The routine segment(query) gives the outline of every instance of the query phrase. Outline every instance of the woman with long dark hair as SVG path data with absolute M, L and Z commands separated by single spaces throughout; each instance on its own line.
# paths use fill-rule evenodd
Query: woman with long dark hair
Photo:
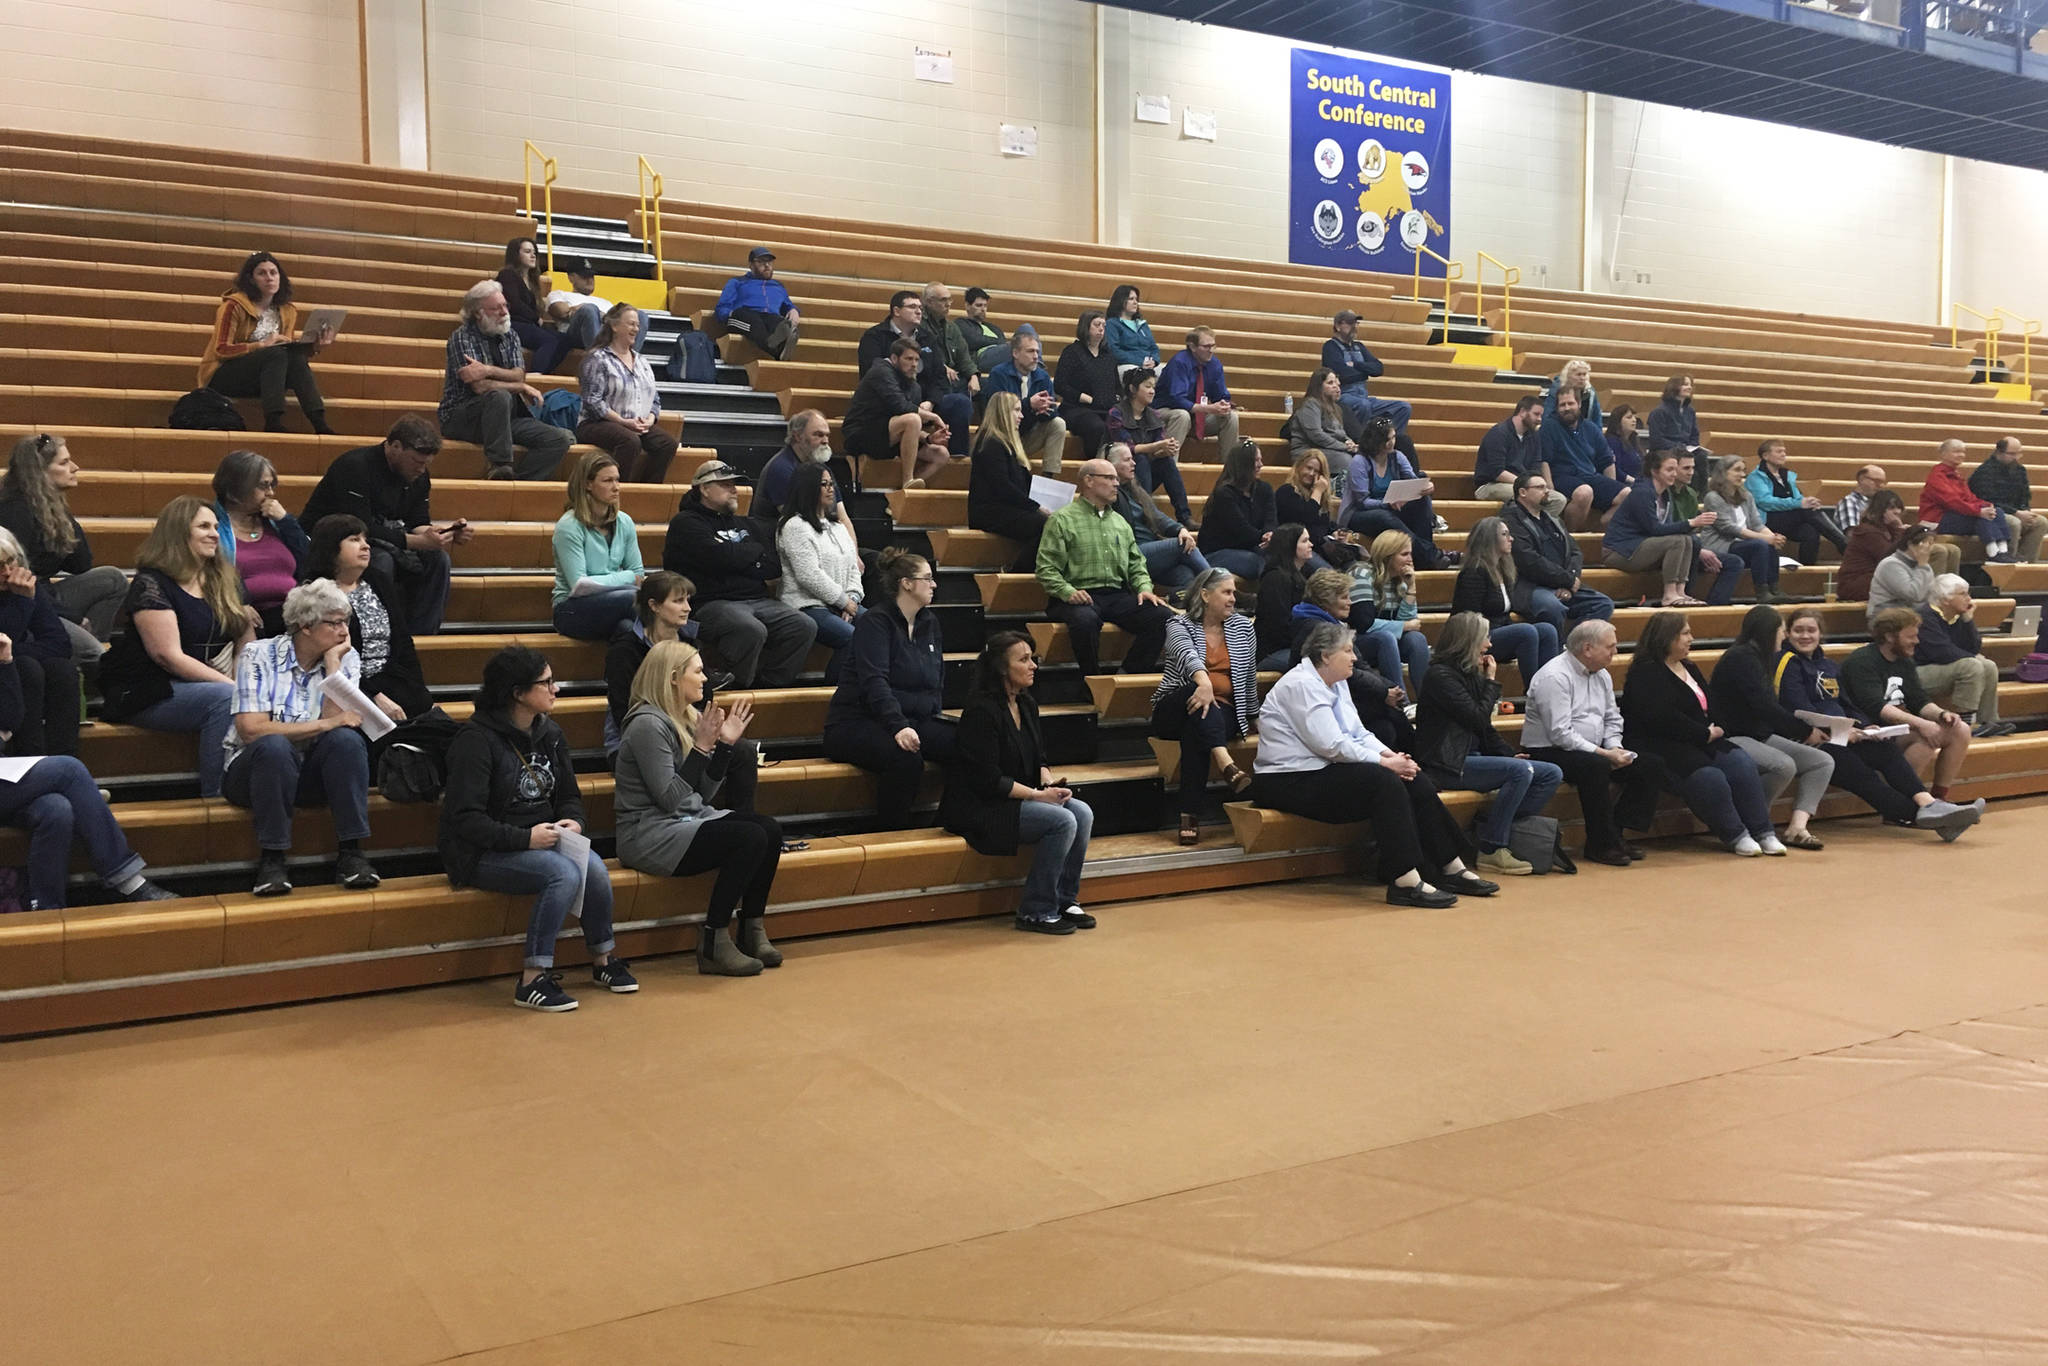
M 1107 416 L 1107 439 L 1111 444 L 1122 442 L 1131 447 L 1138 485 L 1149 493 L 1165 487 L 1176 517 L 1183 525 L 1194 523 L 1177 455 L 1187 441 L 1191 418 L 1187 412 L 1177 409 L 1161 410 L 1153 406 L 1159 381 L 1156 371 L 1146 368 L 1128 368 L 1122 373 L 1118 401 Z
M 1338 524 L 1368 539 L 1390 530 L 1404 532 L 1412 540 L 1417 567 L 1428 570 L 1452 567 L 1460 561 L 1457 554 L 1440 550 L 1435 544 L 1434 483 L 1425 479 L 1421 492 L 1401 491 L 1404 496 L 1397 501 L 1388 500 L 1396 482 L 1421 478 L 1407 458 L 1396 448 L 1395 430 L 1390 420 L 1380 416 L 1367 422 L 1359 438 L 1359 449 L 1350 458 L 1346 487 L 1338 514 Z
M 1141 292 L 1135 284 L 1123 283 L 1113 289 L 1107 308 L 1107 342 L 1114 360 L 1122 367 L 1135 367 L 1147 373 L 1155 373 L 1161 362 L 1160 353 L 1148 322 L 1142 315 Z
M 95 565 L 92 550 L 83 529 L 68 507 L 68 494 L 79 483 L 80 469 L 62 436 L 46 432 L 20 438 L 14 445 L 4 481 L 0 481 L 0 527 L 12 532 L 22 546 L 29 568 L 49 591 L 72 642 L 73 658 L 82 665 L 98 660 L 111 633 L 114 615 L 128 587 L 127 577 L 116 565 Z
M 1292 609 L 1303 599 L 1307 575 L 1315 569 L 1312 538 L 1300 523 L 1284 523 L 1275 528 L 1265 550 L 1265 568 L 1259 579 L 1255 613 L 1257 627 L 1258 667 L 1263 670 L 1285 670 L 1292 636 Z
M 1539 669 L 1559 653 L 1560 643 L 1555 624 L 1540 620 L 1511 621 L 1511 604 L 1517 572 L 1513 556 L 1513 538 L 1504 520 L 1498 517 L 1481 518 L 1469 535 L 1467 552 L 1454 586 L 1452 612 L 1473 612 L 1489 622 L 1490 644 L 1495 658 L 1514 656 L 1525 690 Z
M 780 588 L 781 600 L 810 618 L 817 626 L 816 643 L 833 651 L 825 672 L 826 683 L 837 684 L 843 670 L 846 647 L 853 638 L 856 620 L 864 611 L 863 568 L 855 538 L 835 513 L 837 485 L 828 467 L 809 462 L 792 476 L 784 510 L 777 529 L 776 544 L 783 571 Z
M 267 432 L 283 432 L 286 389 L 294 393 L 315 434 L 333 435 L 325 417 L 325 407 L 310 367 L 310 356 L 330 345 L 335 337 L 330 329 L 303 343 L 298 340 L 298 316 L 291 281 L 276 258 L 265 250 L 247 256 L 221 300 L 198 372 L 198 384 L 228 397 L 259 398 Z
M 1709 683 L 1710 710 L 1727 728 L 1729 740 L 1754 760 L 1764 785 L 1766 801 L 1773 804 L 1796 780 L 1795 806 L 1781 837 L 1788 848 L 1819 851 L 1824 845 L 1808 828 L 1833 775 L 1834 761 L 1823 747 L 1827 734 L 1793 715 L 1780 701 L 1773 675 L 1783 652 L 1786 632 L 1783 619 L 1775 607 L 1759 604 L 1744 615 L 1735 644 L 1723 652 Z
M 565 332 L 544 325 L 540 314 L 541 304 L 548 297 L 547 279 L 541 272 L 537 245 L 531 237 L 512 238 L 506 245 L 503 266 L 495 277 L 502 287 L 511 315 L 513 329 L 524 346 L 533 351 L 530 373 L 550 374 L 572 348 L 570 339 Z
M 1198 547 L 1210 563 L 1252 580 L 1264 573 L 1264 551 L 1277 524 L 1273 489 L 1259 476 L 1264 461 L 1258 445 L 1249 439 L 1240 441 L 1224 455 L 1221 472 L 1210 492 L 1198 537 Z
M 1095 926 L 1097 920 L 1079 904 L 1081 874 L 1092 832 L 1093 811 L 1052 776 L 1039 726 L 1037 702 L 1030 692 L 1039 668 L 1030 637 L 1016 630 L 991 635 L 976 662 L 973 687 L 959 726 L 959 741 L 950 764 L 939 814 L 941 824 L 984 856 L 1011 856 L 1027 844 L 1035 847 L 1014 921 L 1018 930 L 1062 936 Z
M 1607 414 L 1605 430 L 1606 445 L 1614 468 L 1614 477 L 1625 483 L 1631 482 L 1642 474 L 1642 452 L 1640 434 L 1640 419 L 1631 405 L 1621 403 Z

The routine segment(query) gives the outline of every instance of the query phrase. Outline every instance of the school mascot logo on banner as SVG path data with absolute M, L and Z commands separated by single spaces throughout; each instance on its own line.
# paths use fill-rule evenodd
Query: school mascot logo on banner
M 1419 246 L 1450 256 L 1451 75 L 1305 48 L 1292 50 L 1289 259 L 1295 263 L 1412 275 Z M 1441 278 L 1443 265 L 1424 254 L 1421 273 Z

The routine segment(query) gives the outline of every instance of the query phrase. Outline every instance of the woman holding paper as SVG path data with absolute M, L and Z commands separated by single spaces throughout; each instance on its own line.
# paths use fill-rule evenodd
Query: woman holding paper
M 1037 502 L 1032 492 L 1032 467 L 1020 433 L 1021 407 L 1017 395 L 1001 392 L 991 395 L 971 446 L 967 515 L 968 528 L 998 535 L 1019 542 L 1020 552 L 1013 564 L 1020 569 L 1032 568 L 1049 510 Z
M 1712 675 L 1708 690 L 1712 715 L 1726 727 L 1730 741 L 1754 760 L 1770 804 L 1796 781 L 1794 808 L 1780 838 L 1787 848 L 1817 851 L 1825 846 L 1808 828 L 1834 773 L 1835 760 L 1823 747 L 1827 734 L 1797 717 L 1780 702 L 1773 676 L 1786 635 L 1782 617 L 1774 607 L 1759 604 L 1744 615 L 1735 644 L 1723 653 Z
M 301 409 L 316 434 L 334 435 L 325 418 L 324 403 L 310 369 L 310 356 L 334 342 L 333 330 L 327 328 L 303 343 L 297 337 L 298 310 L 292 300 L 292 283 L 275 257 L 266 251 L 247 256 L 221 301 L 198 371 L 198 384 L 230 398 L 259 398 L 267 432 L 284 432 L 285 394 L 288 388 L 297 395 Z
M 633 613 L 634 591 L 645 572 L 635 522 L 620 508 L 621 486 L 619 463 L 611 454 L 599 451 L 581 457 L 567 482 L 565 509 L 553 527 L 554 577 L 552 593 L 553 623 L 557 631 L 578 640 L 604 640 Z
M 535 897 L 526 938 L 523 970 L 514 989 L 516 1006 L 554 1013 L 577 1009 L 578 1002 L 562 988 L 553 967 L 556 940 L 569 913 L 579 916 L 595 983 L 615 993 L 637 992 L 638 984 L 625 961 L 614 955 L 611 882 L 605 863 L 589 848 L 580 793 L 567 740 L 551 717 L 558 687 L 546 657 L 528 647 L 510 644 L 487 661 L 472 720 L 460 730 L 449 748 L 438 845 L 451 884 Z
M 1433 481 L 1419 477 L 1406 456 L 1396 449 L 1396 430 L 1389 419 L 1381 417 L 1367 421 L 1359 439 L 1359 450 L 1350 456 L 1345 491 L 1338 512 L 1338 524 L 1368 539 L 1389 531 L 1400 531 L 1411 537 L 1417 567 L 1427 570 L 1456 567 L 1458 555 L 1439 550 L 1434 543 Z
M 238 665 L 232 727 L 227 734 L 223 794 L 231 804 L 251 811 L 260 856 L 253 891 L 259 897 L 286 895 L 294 889 L 288 871 L 294 807 L 324 805 L 332 815 L 337 839 L 336 880 L 344 888 L 368 890 L 381 882 L 360 847 L 369 834 L 368 803 L 370 780 L 366 722 L 388 731 L 390 720 L 377 712 L 373 721 L 361 712 L 360 657 L 349 645 L 350 602 L 332 580 L 318 579 L 291 590 L 283 609 L 287 634 L 262 640 L 242 652 Z
M 774 818 L 719 805 L 729 773 L 744 761 L 743 738 L 753 712 L 749 697 L 705 705 L 707 676 L 702 655 L 688 643 L 672 640 L 655 645 L 635 676 L 618 762 L 614 800 L 619 858 L 624 865 L 649 875 L 680 878 L 715 871 L 695 954 L 701 975 L 753 976 L 782 964 L 783 956 L 765 935 L 764 916 L 782 851 L 782 829 Z
M 1788 621 L 1784 649 L 1774 668 L 1775 685 L 1780 703 L 1793 712 L 1857 722 L 1847 727 L 1830 727 L 1833 737 L 1819 747 L 1834 761 L 1831 782 L 1865 802 L 1891 825 L 1934 829 L 1950 841 L 1978 819 L 1982 807 L 1938 800 L 1924 788 L 1904 748 L 1848 712 L 1844 704 L 1838 667 L 1825 653 L 1821 611 L 1807 606 L 1793 612 Z
M 302 570 L 309 579 L 330 578 L 350 601 L 349 641 L 361 658 L 361 691 L 394 722 L 418 716 L 433 706 L 405 615 L 403 598 L 389 578 L 374 571 L 365 523 L 350 514 L 335 514 L 322 518 L 313 528 Z

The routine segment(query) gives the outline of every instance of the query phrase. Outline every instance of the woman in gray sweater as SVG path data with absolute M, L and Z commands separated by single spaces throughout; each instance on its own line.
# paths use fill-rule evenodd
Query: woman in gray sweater
M 1297 403 L 1287 427 L 1291 459 L 1313 450 L 1322 452 L 1329 469 L 1348 468 L 1350 457 L 1360 449 L 1347 430 L 1344 410 L 1339 400 L 1341 385 L 1333 371 L 1326 367 L 1319 367 L 1310 376 L 1304 395 Z
M 1874 624 L 1879 613 L 1889 608 L 1901 607 L 1916 611 L 1927 602 L 1934 575 L 1930 560 L 1934 547 L 1935 532 L 1924 524 L 1907 528 L 1897 549 L 1879 561 L 1872 575 L 1868 596 L 1867 619 Z
M 1757 601 L 1766 605 L 1777 600 L 1778 554 L 1786 538 L 1770 530 L 1744 482 L 1746 467 L 1737 456 L 1715 460 L 1701 509 L 1715 514 L 1715 520 L 1699 529 L 1700 543 L 1723 561 L 1721 577 L 1739 573 L 1738 565 L 1749 570 Z M 1729 596 L 1718 592 L 1710 595 L 1710 601 L 1727 602 Z
M 622 864 L 647 875 L 683 877 L 716 870 L 696 951 L 699 974 L 749 977 L 782 963 L 782 955 L 766 937 L 763 919 L 783 845 L 779 824 L 770 817 L 713 806 L 753 712 L 748 698 L 703 707 L 706 675 L 702 655 L 687 642 L 672 640 L 655 644 L 634 677 L 617 763 L 614 803 L 617 851 Z M 741 920 L 736 931 L 729 931 L 736 906 Z

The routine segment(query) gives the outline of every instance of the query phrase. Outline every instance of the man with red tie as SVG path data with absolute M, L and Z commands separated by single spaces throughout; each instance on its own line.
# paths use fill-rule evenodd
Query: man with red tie
M 1239 441 L 1239 415 L 1231 401 L 1221 362 L 1215 357 L 1216 339 L 1212 329 L 1200 325 L 1186 335 L 1186 349 L 1172 358 L 1163 369 L 1154 402 L 1160 409 L 1176 409 L 1190 413 L 1192 438 L 1215 437 L 1218 452 L 1233 450 Z

